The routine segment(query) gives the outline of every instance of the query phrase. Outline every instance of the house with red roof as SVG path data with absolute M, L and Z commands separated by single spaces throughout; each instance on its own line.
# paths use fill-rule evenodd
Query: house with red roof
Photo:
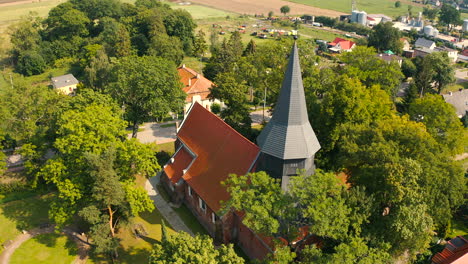
M 236 243 L 251 259 L 262 259 L 273 250 L 272 239 L 255 233 L 242 223 L 243 213 L 224 208 L 222 203 L 231 197 L 222 183 L 232 174 L 241 175 L 256 171 L 265 171 L 272 177 L 280 179 L 282 189 L 287 189 L 290 177 L 296 176 L 299 169 L 311 174 L 315 172 L 314 155 L 321 147 L 309 122 L 302 79 L 297 46 L 294 44 L 279 96 L 272 118 L 258 136 L 256 144 L 244 137 L 197 101 L 189 109 L 177 132 L 176 151 L 169 161 L 164 165 L 161 180 L 163 186 L 169 194 L 172 203 L 178 205 L 185 204 L 201 224 L 214 239 L 216 243 Z
M 331 50 L 333 52 L 339 53 L 344 52 L 342 51 L 348 52 L 352 51 L 356 45 L 356 43 L 352 41 L 336 37 L 334 41 L 329 43 L 329 50 Z
M 209 110 L 211 110 L 211 105 L 214 103 L 220 104 L 221 106 L 225 105 L 222 102 L 216 99 L 209 99 L 210 89 L 214 84 L 209 80 L 194 70 L 185 66 L 185 63 L 181 67 L 177 68 L 178 73 L 180 77 L 180 80 L 183 84 L 183 90 L 187 95 L 184 108 L 184 113 L 186 113 L 190 107 L 194 102 L 198 102 L 204 107 Z
M 468 263 L 468 240 L 462 236 L 458 236 L 450 240 L 442 251 L 436 254 L 432 258 L 432 264 L 464 264 Z

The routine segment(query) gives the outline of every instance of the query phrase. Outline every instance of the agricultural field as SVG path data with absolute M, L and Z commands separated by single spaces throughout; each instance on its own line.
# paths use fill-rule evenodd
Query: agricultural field
M 402 3 L 401 7 L 397 8 L 395 6 L 395 1 L 391 0 L 357 0 L 357 9 L 367 12 L 369 14 L 384 14 L 393 17 L 395 17 L 406 14 L 408 11 L 408 5 L 411 5 L 413 14 L 422 11 L 422 5 L 413 3 L 409 1 L 401 1 Z M 303 4 L 311 6 L 343 12 L 347 13 L 351 13 L 351 4 L 352 0 L 331 0 L 327 1 L 319 0 L 288 0 L 292 2 Z

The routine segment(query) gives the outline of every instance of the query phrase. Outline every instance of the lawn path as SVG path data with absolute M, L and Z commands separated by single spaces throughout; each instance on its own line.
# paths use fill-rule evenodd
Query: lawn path
M 37 235 L 49 233 L 53 232 L 54 228 L 53 226 L 45 228 L 40 228 L 32 229 L 31 231 L 18 235 L 7 248 L 4 249 L 2 253 L 0 253 L 0 264 L 8 264 L 11 257 L 15 250 L 20 247 L 22 243 L 23 243 L 29 239 Z
M 158 192 L 156 187 L 160 180 L 161 173 L 158 173 L 157 175 L 147 180 L 146 179 L 145 188 L 148 194 L 153 201 L 156 207 L 164 218 L 166 219 L 175 231 L 183 231 L 193 236 L 194 234 L 185 224 L 182 220 L 172 208 L 163 198 Z

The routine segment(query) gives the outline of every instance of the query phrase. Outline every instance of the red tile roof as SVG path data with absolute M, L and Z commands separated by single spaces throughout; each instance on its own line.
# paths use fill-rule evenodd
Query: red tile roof
M 348 50 L 352 48 L 355 43 L 355 42 L 348 40 L 340 38 L 337 37 L 333 42 L 332 42 L 328 44 L 332 46 L 337 46 L 335 45 L 340 44 L 341 49 L 346 50 Z
M 184 65 L 177 69 L 182 82 L 184 85 L 183 90 L 187 93 L 186 102 L 192 102 L 192 97 L 195 95 L 200 95 L 202 100 L 206 99 L 210 93 L 209 89 L 213 86 L 212 82 L 203 76 L 192 69 L 188 68 Z
M 187 169 L 190 164 L 194 158 L 185 148 L 186 147 L 182 147 L 171 159 L 170 163 L 164 167 L 164 171 L 173 184 L 177 183 L 182 177 L 183 175 L 183 170 Z
M 457 237 L 449 241 L 443 251 L 436 254 L 432 257 L 432 263 L 439 264 L 451 264 L 449 263 L 457 264 L 468 263 L 468 240 L 461 236 L 457 236 Z
M 221 208 L 220 201 L 227 201 L 229 198 L 227 191 L 221 184 L 222 181 L 226 180 L 229 174 L 234 173 L 240 175 L 248 172 L 260 151 L 259 147 L 244 137 L 228 125 L 217 116 L 209 111 L 199 104 L 195 103 L 183 123 L 177 135 L 180 140 L 197 156 L 193 163 L 183 177 L 187 183 L 206 203 L 215 212 Z

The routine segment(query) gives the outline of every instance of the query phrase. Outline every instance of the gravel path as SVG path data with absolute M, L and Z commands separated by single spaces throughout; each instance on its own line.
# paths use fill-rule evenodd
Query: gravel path
M 174 230 L 179 231 L 183 231 L 193 236 L 194 236 L 193 232 L 189 229 L 168 203 L 163 198 L 158 192 L 156 187 L 160 180 L 161 173 L 156 174 L 158 175 L 147 180 L 145 184 L 145 189 L 147 190 L 148 194 L 153 201 L 156 207 L 161 214 L 170 224 Z

